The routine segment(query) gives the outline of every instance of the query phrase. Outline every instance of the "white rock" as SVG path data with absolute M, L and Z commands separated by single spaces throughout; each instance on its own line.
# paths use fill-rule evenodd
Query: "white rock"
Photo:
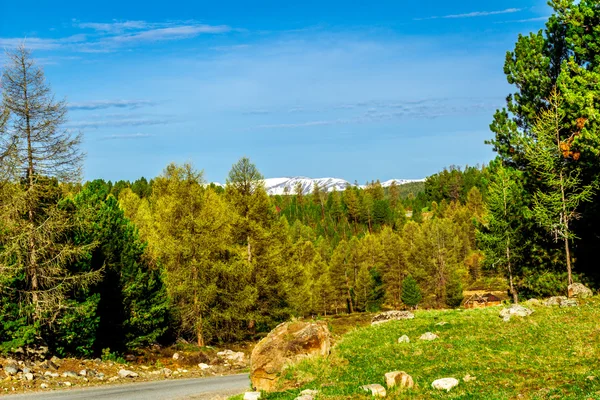
M 507 322 L 514 316 L 525 317 L 531 315 L 534 311 L 518 304 L 514 304 L 507 308 L 502 309 L 499 314 L 500 317 L 503 318 L 503 321 Z
M 223 350 L 225 351 L 218 352 L 217 355 L 218 357 L 223 358 L 231 362 L 238 364 L 244 363 L 245 359 L 245 356 L 243 352 L 235 352 L 231 350 Z
M 124 378 L 135 378 L 139 376 L 138 374 L 132 371 L 121 369 L 118 373 L 119 377 Z
M 382 385 L 378 384 L 369 384 L 371 385 L 367 385 L 361 386 L 362 389 L 368 392 L 370 391 L 373 397 L 386 397 L 386 393 L 387 394 L 385 389 Z
M 409 311 L 403 311 L 393 310 L 391 311 L 384 312 L 376 315 L 372 318 L 371 325 L 375 325 L 387 322 L 394 320 L 413 319 L 415 315 Z
M 172 357 L 173 360 L 179 360 L 181 357 L 179 353 L 174 353 Z
M 458 379 L 452 378 L 444 378 L 436 380 L 431 384 L 434 389 L 450 391 L 452 388 L 456 387 L 459 383 Z
M 302 391 L 301 391 L 300 395 L 303 396 L 316 396 L 318 394 L 318 390 L 306 389 Z
M 34 375 L 30 372 L 23 374 L 23 377 L 28 381 L 32 381 L 34 379 Z
M 81 376 L 85 376 L 83 377 L 87 376 L 87 371 L 88 370 L 84 369 L 80 371 L 79 374 Z
M 467 374 L 467 376 L 466 374 L 464 378 L 463 376 L 463 381 L 466 382 L 472 381 L 476 380 L 476 377 L 474 376 L 469 375 L 471 374 Z
M 568 291 L 570 296 L 583 299 L 586 298 L 593 296 L 593 291 L 584 285 L 580 283 L 572 283 L 574 284 L 568 286 Z
M 422 340 L 424 340 L 431 341 L 439 338 L 439 336 L 431 332 L 427 332 L 422 335 L 421 335 L 419 339 Z
M 44 389 L 48 388 L 48 385 L 46 383 L 42 383 L 40 386 L 40 388 Z
M 68 387 L 72 386 L 71 382 L 67 381 L 66 381 L 62 383 L 64 384 L 63 385 Z
M 211 366 L 207 364 L 204 363 L 200 363 L 199 365 L 198 363 L 198 367 L 202 370 L 206 370 L 211 368 Z
M 398 339 L 398 343 L 410 343 L 410 340 L 408 336 L 406 335 L 404 335 L 399 338 Z
M 404 388 L 414 388 L 414 383 L 413 378 L 404 371 L 392 371 L 394 372 L 389 372 L 385 374 L 385 378 L 387 387 L 390 388 L 397 386 Z
M 244 395 L 243 400 L 257 400 L 261 398 L 261 392 L 245 392 Z
M 170 376 L 172 374 L 172 370 L 171 370 L 167 368 L 163 368 L 163 370 L 162 370 L 165 376 Z

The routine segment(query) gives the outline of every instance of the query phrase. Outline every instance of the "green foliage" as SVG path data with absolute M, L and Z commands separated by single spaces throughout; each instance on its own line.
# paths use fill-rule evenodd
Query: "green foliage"
M 66 310 L 52 327 L 51 332 L 48 333 L 50 347 L 53 353 L 62 357 L 73 354 L 88 357 L 93 354 L 94 345 L 97 335 L 97 329 L 101 318 L 97 314 L 97 308 L 100 298 L 100 294 L 93 294 L 84 301 L 80 302 L 73 300 L 68 301 Z
M 410 307 L 415 308 L 421 302 L 422 298 L 421 292 L 418 285 L 417 281 L 409 274 L 402 282 L 402 295 L 401 299 L 404 304 Z

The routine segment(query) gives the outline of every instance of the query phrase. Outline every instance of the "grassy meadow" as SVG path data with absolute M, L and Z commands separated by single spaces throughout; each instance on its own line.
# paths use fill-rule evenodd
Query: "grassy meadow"
M 374 383 L 385 385 L 384 373 L 396 370 L 405 371 L 413 377 L 416 387 L 411 390 L 388 390 L 387 398 L 438 399 L 600 399 L 600 297 L 580 301 L 580 307 L 568 308 L 533 306 L 534 314 L 525 318 L 514 317 L 508 322 L 503 322 L 498 314 L 501 307 L 491 307 L 486 309 L 417 311 L 414 320 L 394 321 L 376 326 L 361 327 L 350 331 L 340 338 L 328 358 L 306 360 L 284 372 L 285 386 L 294 389 L 263 395 L 268 399 L 294 399 L 302 389 L 316 389 L 320 391 L 318 398 L 329 399 L 370 398 L 359 386 Z M 460 384 L 450 392 L 441 392 L 430 388 L 433 381 L 444 376 L 460 379 Z M 435 332 L 440 338 L 430 342 L 417 339 L 425 332 Z M 399 344 L 396 340 L 402 335 L 408 335 L 412 342 Z M 468 375 L 477 378 L 466 382 L 462 379 Z

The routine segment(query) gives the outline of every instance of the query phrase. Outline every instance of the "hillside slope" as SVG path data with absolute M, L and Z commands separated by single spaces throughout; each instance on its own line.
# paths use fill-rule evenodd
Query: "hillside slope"
M 345 335 L 335 347 L 328 359 L 307 360 L 285 372 L 288 385 L 297 389 L 268 395 L 266 399 L 294 399 L 302 389 L 316 389 L 320 391 L 319 399 L 353 399 L 370 397 L 361 391 L 360 386 L 373 383 L 385 384 L 384 373 L 401 369 L 413 377 L 417 388 L 404 392 L 389 390 L 387 398 L 442 399 L 600 399 L 600 299 L 594 298 L 574 308 L 552 308 L 541 306 L 531 307 L 536 311 L 528 318 L 516 318 L 506 323 L 498 317 L 499 307 L 474 310 L 418 311 L 414 320 L 395 321 L 377 326 L 359 328 Z M 453 376 L 461 381 L 459 386 L 448 393 L 433 390 L 430 385 L 435 379 Z M 421 334 L 431 331 L 439 335 L 439 339 L 430 342 L 418 340 Z M 398 344 L 396 339 L 405 334 L 409 336 L 411 343 Z M 475 376 L 475 380 L 463 381 L 465 375 Z

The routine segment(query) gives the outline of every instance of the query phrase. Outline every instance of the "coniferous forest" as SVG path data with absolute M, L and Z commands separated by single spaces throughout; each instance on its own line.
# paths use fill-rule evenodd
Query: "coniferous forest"
M 503 290 L 514 302 L 534 296 L 566 295 L 568 285 L 576 281 L 598 288 L 600 280 L 596 251 L 600 246 L 600 10 L 595 0 L 556 0 L 545 30 L 518 37 L 515 48 L 507 53 L 503 68 L 513 89 L 504 106 L 491 117 L 489 144 L 497 155 L 487 166 L 449 167 L 419 183 L 383 187 L 378 181 L 329 192 L 315 185 L 310 195 L 297 188 L 286 195 L 268 196 L 259 167 L 245 156 L 232 166 L 224 187 L 206 182 L 200 165 L 168 164 L 160 176 L 132 181 L 82 181 L 81 134 L 65 128 L 68 104 L 55 98 L 34 55 L 25 47 L 9 51 L 2 75 L 2 102 L 0 106 L 0 351 L 7 352 L 22 346 L 49 345 L 55 354 L 87 356 L 109 350 L 122 352 L 156 343 L 169 343 L 180 337 L 201 345 L 255 339 L 288 318 L 409 308 L 449 308 L 461 306 L 466 290 Z

